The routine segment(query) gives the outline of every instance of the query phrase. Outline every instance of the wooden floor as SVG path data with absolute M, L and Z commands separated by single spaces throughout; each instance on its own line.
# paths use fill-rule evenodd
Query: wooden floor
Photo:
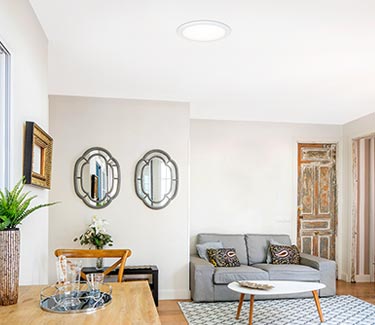
M 341 281 L 337 281 L 337 295 L 351 295 L 366 301 L 370 303 L 375 304 L 375 283 L 358 283 L 354 284 Z M 177 303 L 177 300 L 164 300 L 159 302 L 158 310 L 162 325 L 186 325 L 187 323 Z
M 182 300 L 159 300 L 159 306 L 157 307 L 159 315 L 162 325 L 166 324 L 171 325 L 183 325 L 187 324 L 187 323 L 177 303 L 177 302 Z
M 351 295 L 366 301 L 370 303 L 375 305 L 375 283 L 354 283 L 356 284 L 349 283 L 342 281 L 337 281 L 337 294 L 340 295 Z

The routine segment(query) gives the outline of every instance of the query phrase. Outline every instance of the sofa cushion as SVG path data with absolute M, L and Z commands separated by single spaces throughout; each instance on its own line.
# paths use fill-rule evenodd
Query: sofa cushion
M 235 249 L 231 248 L 219 248 L 217 249 L 207 249 L 207 253 L 209 260 L 209 262 L 213 264 L 216 267 L 238 267 L 241 265 L 236 254 L 236 253 Z
M 320 275 L 319 271 L 311 267 L 303 265 L 287 264 L 289 265 L 283 264 L 279 265 L 273 264 L 256 264 L 252 267 L 261 269 L 267 272 L 269 276 L 269 280 L 273 280 L 306 281 L 320 281 Z
M 265 263 L 267 258 L 267 254 L 270 242 L 271 239 L 281 244 L 287 245 L 291 245 L 291 241 L 289 235 L 267 234 L 246 234 L 245 239 L 247 247 L 248 255 L 248 259 L 249 265 L 260 263 Z
M 207 242 L 219 241 L 223 243 L 223 248 L 235 248 L 237 256 L 241 264 L 248 264 L 246 248 L 245 239 L 245 235 L 229 234 L 208 234 L 204 233 L 197 235 L 197 243 L 200 244 Z
M 197 252 L 200 258 L 202 258 L 208 261 L 207 249 L 212 248 L 223 248 L 223 246 L 222 242 L 218 241 L 214 242 L 208 242 L 201 244 L 197 244 L 196 246 Z
M 266 262 L 266 263 L 271 264 L 272 264 L 272 257 L 270 249 L 271 244 L 272 245 L 284 245 L 272 239 L 270 239 L 269 242 L 269 246 L 267 251 Z
M 240 267 L 233 267 L 229 268 L 223 267 L 219 267 L 215 268 L 214 279 L 214 284 L 228 284 L 234 281 L 245 280 L 269 280 L 268 273 L 258 268 L 253 267 L 245 265 L 241 265 Z
M 300 253 L 296 245 L 290 245 L 292 246 L 284 245 L 276 245 L 270 244 L 270 248 L 269 249 L 271 253 L 272 259 L 272 264 L 300 264 Z

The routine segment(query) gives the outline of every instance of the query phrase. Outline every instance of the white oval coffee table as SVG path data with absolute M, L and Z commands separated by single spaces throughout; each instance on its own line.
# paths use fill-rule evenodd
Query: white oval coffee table
M 254 281 L 250 281 L 259 284 L 264 284 L 271 285 L 274 287 L 268 290 L 252 289 L 240 286 L 237 282 L 233 282 L 228 284 L 228 288 L 236 292 L 240 293 L 239 305 L 237 310 L 236 319 L 239 319 L 239 317 L 243 302 L 245 294 L 251 295 L 250 297 L 249 325 L 253 324 L 252 323 L 253 313 L 254 297 L 255 295 L 260 296 L 265 296 L 287 294 L 291 294 L 307 292 L 312 292 L 321 322 L 325 322 L 324 321 L 317 290 L 325 288 L 325 284 L 314 282 L 283 281 L 273 281 L 258 280 Z

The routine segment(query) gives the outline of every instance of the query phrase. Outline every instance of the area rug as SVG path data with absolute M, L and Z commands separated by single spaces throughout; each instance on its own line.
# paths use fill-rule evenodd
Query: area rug
M 273 324 L 282 325 L 320 324 L 319 316 L 313 299 L 292 299 L 254 301 L 253 325 L 269 325 Z M 375 306 L 352 296 L 333 296 L 335 297 L 320 298 L 321 306 L 325 322 L 322 324 L 369 325 L 375 325 Z M 249 306 L 249 302 L 244 302 L 242 308 L 239 321 L 235 319 L 238 302 L 198 303 L 190 302 L 179 302 L 180 307 L 185 317 L 190 325 L 217 325 L 248 324 Z

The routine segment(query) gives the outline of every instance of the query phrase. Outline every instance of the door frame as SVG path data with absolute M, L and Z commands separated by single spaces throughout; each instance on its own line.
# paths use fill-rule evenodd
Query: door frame
M 0 177 L 2 181 L 0 181 L 0 188 L 5 187 L 9 188 L 11 181 L 11 113 L 11 86 L 12 82 L 11 75 L 11 53 L 8 46 L 3 42 L 0 36 L 0 50 L 5 54 L 4 65 L 5 63 L 4 82 L 3 88 L 4 92 L 4 101 L 1 105 L 0 109 L 0 113 L 4 123 L 0 127 L 1 132 L 0 133 L 2 140 L 0 147 L 1 151 L 0 155 L 1 159 L 0 166 Z
M 373 132 L 368 134 L 354 137 L 349 139 L 350 143 L 350 164 L 351 168 L 350 172 L 351 178 L 351 182 L 349 182 L 348 186 L 351 190 L 351 194 L 349 194 L 349 201 L 351 205 L 350 232 L 350 265 L 349 272 L 350 282 L 354 283 L 357 282 L 368 282 L 369 280 L 374 283 L 375 279 L 375 274 L 374 276 L 375 266 L 370 264 L 370 275 L 361 277 L 362 276 L 356 276 L 357 270 L 357 231 L 358 223 L 357 225 L 358 209 L 358 187 L 356 183 L 358 168 L 358 153 L 359 140 L 369 138 L 375 137 L 375 132 Z M 374 254 L 374 249 L 372 245 L 370 245 L 370 255 Z

